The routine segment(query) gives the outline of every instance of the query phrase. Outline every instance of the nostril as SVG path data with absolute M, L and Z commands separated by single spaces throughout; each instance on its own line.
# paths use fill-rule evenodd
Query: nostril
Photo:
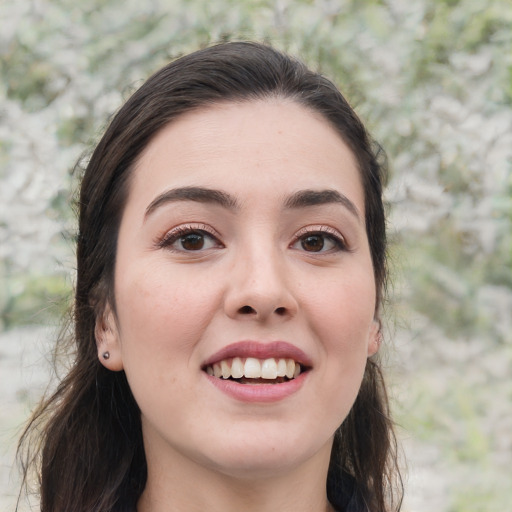
M 240 308 L 239 311 L 242 314 L 254 314 L 257 312 L 250 306 L 247 305 Z
M 286 313 L 286 308 L 284 307 L 278 307 L 275 311 L 275 313 L 281 316 L 285 315 Z

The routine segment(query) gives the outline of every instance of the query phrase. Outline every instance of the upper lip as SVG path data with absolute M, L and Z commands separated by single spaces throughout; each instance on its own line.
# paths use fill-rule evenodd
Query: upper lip
M 202 367 L 205 368 L 223 360 L 236 357 L 245 358 L 251 357 L 259 359 L 278 358 L 289 358 L 302 365 L 308 367 L 312 366 L 311 360 L 304 351 L 290 343 L 283 341 L 262 342 L 258 341 L 248 340 L 233 343 L 222 348 L 211 356 L 203 363 Z

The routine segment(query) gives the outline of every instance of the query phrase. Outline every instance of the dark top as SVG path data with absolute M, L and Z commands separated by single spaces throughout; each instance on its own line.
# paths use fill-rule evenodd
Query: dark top
M 350 475 L 344 472 L 341 481 L 335 483 L 331 481 L 328 481 L 327 486 L 327 493 L 328 499 L 337 512 L 368 512 L 368 509 L 360 492 L 355 484 L 355 479 Z

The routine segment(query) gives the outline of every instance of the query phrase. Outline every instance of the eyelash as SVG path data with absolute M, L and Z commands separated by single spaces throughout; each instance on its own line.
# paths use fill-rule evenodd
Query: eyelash
M 182 238 L 188 235 L 195 234 L 201 235 L 212 240 L 219 247 L 223 247 L 222 243 L 219 240 L 219 236 L 213 229 L 206 225 L 203 224 L 199 225 L 186 225 L 175 228 L 168 232 L 160 239 L 156 241 L 156 246 L 160 248 L 176 252 L 196 252 L 192 250 L 180 249 L 173 248 L 172 246 Z
M 296 235 L 290 247 L 292 247 L 299 242 L 304 241 L 309 236 L 320 236 L 330 240 L 334 244 L 335 248 L 325 251 L 304 251 L 306 252 L 322 254 L 343 251 L 349 252 L 349 249 L 345 237 L 335 229 L 328 226 L 316 226 L 314 227 L 306 227 L 300 230 Z

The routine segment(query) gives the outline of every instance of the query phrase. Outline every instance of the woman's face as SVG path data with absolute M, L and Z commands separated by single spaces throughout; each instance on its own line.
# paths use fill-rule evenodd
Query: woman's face
M 141 413 L 145 446 L 149 463 L 199 466 L 229 475 L 268 475 L 305 464 L 327 464 L 334 432 L 346 417 L 358 393 L 367 357 L 377 351 L 377 324 L 374 320 L 376 292 L 364 218 L 364 198 L 357 165 L 352 152 L 325 120 L 291 101 L 271 100 L 217 106 L 185 115 L 162 130 L 147 147 L 135 168 L 119 234 L 115 275 L 116 317 L 108 313 L 98 351 L 110 350 L 111 357 L 102 364 L 113 370 L 124 369 Z

